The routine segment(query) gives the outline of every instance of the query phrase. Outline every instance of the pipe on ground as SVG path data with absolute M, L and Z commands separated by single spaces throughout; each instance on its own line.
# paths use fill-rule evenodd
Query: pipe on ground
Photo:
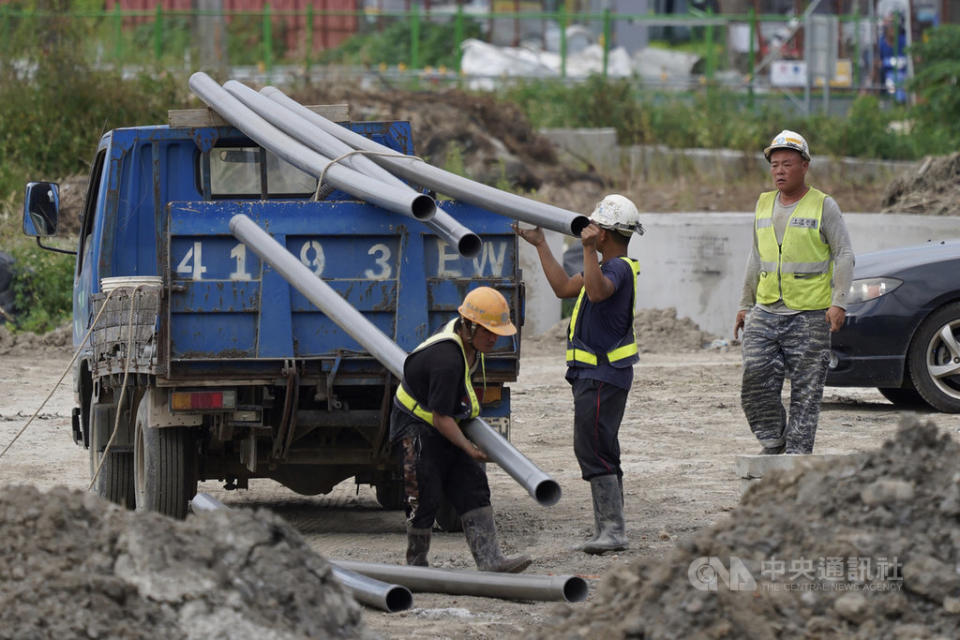
M 193 92 L 227 121 L 261 146 L 303 171 L 318 177 L 323 173 L 324 181 L 367 202 L 418 220 L 425 220 L 434 216 L 437 206 L 432 198 L 407 188 L 401 189 L 372 178 L 347 167 L 329 163 L 330 159 L 308 148 L 267 122 L 232 95 L 206 74 L 202 72 L 196 72 L 190 77 L 189 85 Z
M 506 192 L 435 167 L 415 158 L 398 154 L 393 150 L 333 122 L 297 103 L 275 87 L 267 86 L 260 90 L 262 94 L 349 145 L 358 149 L 389 154 L 385 155 L 370 155 L 374 161 L 394 173 L 412 182 L 436 191 L 515 219 L 577 237 L 589 223 L 588 217 L 565 209 Z
M 406 352 L 304 265 L 270 235 L 244 214 L 237 214 L 230 219 L 229 226 L 232 233 L 324 313 L 337 325 L 361 345 L 398 379 L 402 379 L 403 365 Z M 550 478 L 483 420 L 476 418 L 464 424 L 464 432 L 495 462 L 520 484 L 542 506 L 552 506 L 560 499 L 561 490 L 557 482 Z
M 589 585 L 580 576 L 566 575 L 551 576 L 546 575 L 508 574 L 503 573 L 409 566 L 338 560 L 337 565 L 372 578 L 393 582 L 407 587 L 413 591 L 500 598 L 522 600 L 579 602 L 586 599 Z
M 222 87 L 265 120 L 309 148 L 327 157 L 338 158 L 355 150 L 348 145 L 315 125 L 297 113 L 289 110 L 236 80 L 229 80 Z M 478 256 L 482 245 L 480 237 L 437 206 L 434 217 L 421 220 L 450 245 L 456 247 L 461 255 L 470 258 Z M 417 193 L 398 178 L 361 154 L 356 154 L 341 160 L 344 165 L 371 178 L 413 193 Z
M 412 594 L 407 586 L 387 583 L 363 574 L 352 571 L 330 561 L 333 576 L 351 592 L 355 599 L 363 604 L 391 613 L 409 609 L 413 604 Z M 194 511 L 210 511 L 229 508 L 225 505 L 208 494 L 200 492 L 191 500 L 191 505 Z

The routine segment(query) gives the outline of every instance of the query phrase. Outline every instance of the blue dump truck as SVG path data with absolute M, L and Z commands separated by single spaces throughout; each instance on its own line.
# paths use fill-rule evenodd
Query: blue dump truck
M 398 467 L 388 451 L 388 415 L 397 380 L 356 342 L 230 233 L 228 222 L 238 212 L 247 215 L 407 352 L 451 319 L 467 290 L 484 284 L 506 295 L 518 327 L 523 323 L 524 298 L 511 219 L 472 205 L 445 201 L 444 209 L 483 239 L 481 253 L 466 259 L 420 222 L 365 203 L 339 190 L 318 198 L 318 178 L 293 167 L 226 123 L 176 124 L 116 129 L 100 139 L 83 209 L 73 288 L 73 342 L 79 352 L 74 371 L 73 439 L 88 450 L 97 493 L 119 504 L 183 517 L 200 480 L 220 480 L 229 488 L 247 488 L 250 478 L 270 478 L 303 495 L 323 494 L 348 477 L 374 486 L 381 506 L 399 509 L 404 494 Z M 521 336 L 501 339 L 486 364 L 481 416 L 504 436 L 509 436 L 510 394 L 506 384 L 517 379 Z M 27 185 L 23 231 L 38 238 L 56 234 L 60 200 L 55 183 L 35 182 Z M 408 122 L 356 122 L 345 126 L 400 153 L 414 154 Z M 440 526 L 456 527 L 456 517 L 448 510 Z

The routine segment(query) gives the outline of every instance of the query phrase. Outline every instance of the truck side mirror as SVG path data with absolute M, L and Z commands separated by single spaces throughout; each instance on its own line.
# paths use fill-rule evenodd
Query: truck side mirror
M 59 193 L 58 184 L 49 182 L 29 182 L 26 187 L 26 194 L 24 204 L 23 229 L 24 234 L 33 237 L 46 237 L 55 235 L 57 230 L 59 214 Z

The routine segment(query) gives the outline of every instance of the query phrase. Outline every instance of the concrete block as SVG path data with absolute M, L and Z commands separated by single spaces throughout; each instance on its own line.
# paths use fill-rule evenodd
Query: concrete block
M 856 454 L 798 454 L 764 455 L 740 455 L 735 457 L 735 472 L 740 481 L 740 491 L 742 495 L 752 483 L 761 481 L 764 476 L 774 471 L 791 471 L 809 468 L 826 463 L 832 467 L 845 463 L 853 461 Z

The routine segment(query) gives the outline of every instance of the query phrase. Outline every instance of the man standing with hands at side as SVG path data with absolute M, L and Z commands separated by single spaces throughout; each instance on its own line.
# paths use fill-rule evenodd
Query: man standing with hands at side
M 776 189 L 761 194 L 756 205 L 753 248 L 748 259 L 741 301 L 734 328 L 735 339 L 742 328 L 743 375 L 740 401 L 746 417 L 765 454 L 812 454 L 830 353 L 830 333 L 838 331 L 845 321 L 845 302 L 851 283 L 855 257 L 840 209 L 834 199 L 804 182 L 810 161 L 808 144 L 800 134 L 784 129 L 764 151 Z M 780 397 L 785 376 L 791 380 L 789 420 Z
M 633 365 L 638 359 L 633 323 L 636 300 L 636 281 L 639 270 L 638 262 L 627 257 L 627 247 L 633 233 L 643 234 L 636 206 L 624 196 L 613 194 L 602 199 L 590 216 L 591 224 L 582 230 L 580 237 L 583 249 L 583 272 L 570 277 L 553 256 L 540 228 L 522 229 L 514 225 L 517 234 L 535 247 L 548 282 L 558 298 L 577 298 L 570 321 L 566 351 L 567 379 L 571 384 L 574 398 L 574 449 L 583 479 L 590 482 L 595 518 L 595 535 L 579 549 L 594 554 L 625 549 L 627 545 L 623 513 L 622 474 L 618 433 L 633 375 Z

